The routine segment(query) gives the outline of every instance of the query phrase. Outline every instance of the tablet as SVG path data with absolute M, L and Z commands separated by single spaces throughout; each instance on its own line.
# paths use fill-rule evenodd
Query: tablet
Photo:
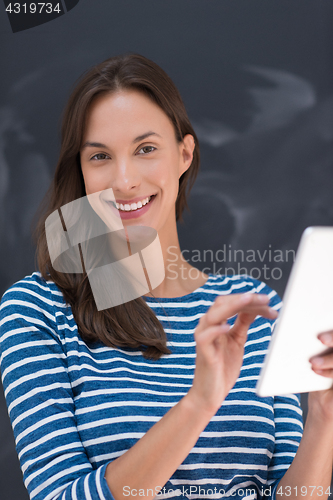
M 283 298 L 283 303 L 264 362 L 256 388 L 257 394 L 262 397 L 315 391 L 331 388 L 333 380 L 314 373 L 309 362 L 309 358 L 328 349 L 316 338 L 319 333 L 333 329 L 333 227 L 309 227 L 303 233 Z

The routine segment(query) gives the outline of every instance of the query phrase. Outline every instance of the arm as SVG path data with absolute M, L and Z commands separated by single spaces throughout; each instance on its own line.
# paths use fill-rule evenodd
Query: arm
M 326 500 L 328 496 L 331 481 L 333 461 L 333 427 L 332 423 L 321 419 L 313 413 L 310 407 L 304 430 L 304 433 L 300 445 L 295 457 L 290 467 L 281 480 L 277 489 L 282 495 L 277 494 L 277 498 L 284 498 L 295 499 L 300 497 L 306 500 L 321 499 Z
M 274 403 L 275 443 L 274 452 L 268 470 L 268 479 L 267 483 L 270 488 L 271 497 L 279 499 L 279 495 L 276 496 L 276 491 L 281 492 L 280 481 L 291 465 L 297 453 L 303 433 L 303 421 L 299 395 L 289 394 L 291 395 L 279 396 L 274 397 Z
M 333 456 L 333 389 L 314 392 L 309 394 L 308 404 L 309 409 L 303 436 L 296 457 L 280 483 L 284 499 L 291 490 L 290 500 L 295 499 L 301 495 L 306 500 L 320 499 L 326 500 L 329 495 L 332 476 Z M 318 337 L 328 349 L 323 356 L 311 358 L 312 368 L 317 374 L 333 378 L 333 356 L 332 352 L 333 342 L 333 331 L 318 334 Z M 318 362 L 321 357 L 322 363 Z
M 36 282 L 29 278 L 18 283 L 8 290 L 1 301 L 0 314 L 0 359 L 3 384 L 9 413 L 15 437 L 16 445 L 25 484 L 31 498 L 35 500 L 54 500 L 59 498 L 87 500 L 113 500 L 104 477 L 106 465 L 94 470 L 88 459 L 77 429 L 74 408 L 74 400 L 66 360 L 66 355 L 61 336 L 57 329 L 51 294 L 44 281 Z

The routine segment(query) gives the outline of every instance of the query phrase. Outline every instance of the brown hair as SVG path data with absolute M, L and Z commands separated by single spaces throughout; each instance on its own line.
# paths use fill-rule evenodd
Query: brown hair
M 57 272 L 52 266 L 47 246 L 45 230 L 45 221 L 48 216 L 63 205 L 86 195 L 80 162 L 80 150 L 82 143 L 86 118 L 89 107 L 96 96 L 124 89 L 133 89 L 144 93 L 164 111 L 173 124 L 177 140 L 181 142 L 186 134 L 191 134 L 195 141 L 195 146 L 192 164 L 180 178 L 178 196 L 176 202 L 176 219 L 181 221 L 183 211 L 187 204 L 186 196 L 193 184 L 199 170 L 199 144 L 178 91 L 171 79 L 156 63 L 138 54 L 128 54 L 110 58 L 94 67 L 84 74 L 74 89 L 64 111 L 61 132 L 61 147 L 59 159 L 51 185 L 40 208 L 43 213 L 39 220 L 34 234 L 37 247 L 36 257 L 39 270 L 44 278 L 53 280 L 62 292 L 66 301 L 71 307 L 80 334 L 85 341 L 100 341 L 111 347 L 126 347 L 140 349 L 146 358 L 158 359 L 161 355 L 171 353 L 166 344 L 166 335 L 162 326 L 151 309 L 141 297 L 121 305 L 98 311 L 93 296 L 86 274 L 71 274 Z

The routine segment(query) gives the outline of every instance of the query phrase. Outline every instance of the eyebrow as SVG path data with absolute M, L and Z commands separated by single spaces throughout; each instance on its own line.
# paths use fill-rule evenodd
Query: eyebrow
M 161 136 L 154 132 L 150 131 L 146 133 L 139 136 L 135 138 L 132 142 L 134 144 L 143 140 L 148 137 L 153 135 L 157 136 L 161 138 Z M 83 149 L 87 147 L 102 148 L 106 148 L 108 147 L 104 144 L 97 142 L 91 142 L 87 141 L 82 147 L 81 149 Z

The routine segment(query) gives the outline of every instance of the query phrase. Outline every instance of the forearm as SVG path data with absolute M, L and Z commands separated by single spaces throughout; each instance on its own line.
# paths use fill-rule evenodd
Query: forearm
M 317 499 L 326 500 L 331 482 L 333 459 L 333 427 L 332 422 L 323 423 L 309 413 L 305 426 L 303 436 L 296 455 L 291 465 L 279 483 L 278 490 L 277 499 L 282 499 L 295 500 L 300 498 L 304 500 L 312 500 Z
M 105 477 L 111 492 L 115 499 L 131 498 L 128 492 L 135 489 L 139 495 L 139 489 L 143 489 L 145 493 L 145 498 L 154 498 L 157 493 L 157 488 L 164 485 L 187 456 L 197 441 L 201 432 L 205 429 L 213 415 L 212 412 L 205 411 L 202 407 L 198 407 L 189 392 L 160 420 L 130 449 L 117 459 L 107 465 Z M 126 495 L 123 494 L 126 485 Z

